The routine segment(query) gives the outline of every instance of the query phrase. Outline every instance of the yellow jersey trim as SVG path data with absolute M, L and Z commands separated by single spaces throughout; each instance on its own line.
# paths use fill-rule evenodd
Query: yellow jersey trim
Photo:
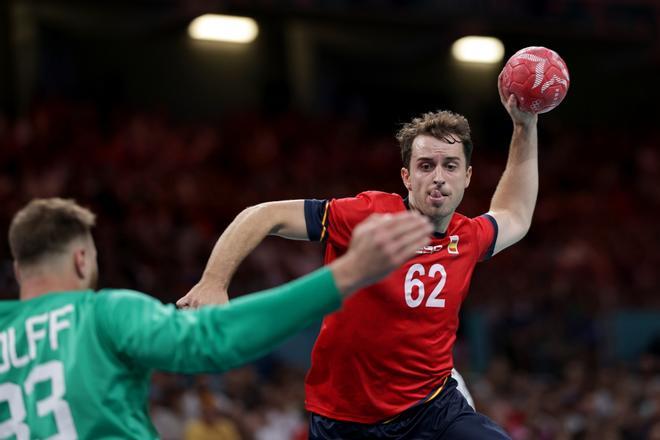
M 431 401 L 437 397 L 444 388 L 448 379 L 451 376 L 449 375 L 444 378 L 444 379 L 440 387 L 439 387 L 430 395 L 423 400 L 393 417 L 381 423 L 383 424 L 387 424 L 397 419 L 404 412 L 419 405 L 425 404 Z
M 324 241 L 327 230 L 326 222 L 329 208 L 329 203 L 331 202 L 326 202 L 324 213 L 322 220 L 322 229 L 319 241 Z

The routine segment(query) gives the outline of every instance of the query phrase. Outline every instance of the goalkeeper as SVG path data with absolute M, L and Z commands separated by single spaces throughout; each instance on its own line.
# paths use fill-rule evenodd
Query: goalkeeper
M 372 216 L 355 229 L 348 252 L 328 266 L 300 279 L 273 289 L 234 300 L 223 306 L 211 306 L 194 311 L 179 310 L 136 291 L 108 289 L 95 292 L 98 271 L 96 249 L 91 233 L 95 220 L 94 214 L 70 200 L 53 198 L 32 201 L 14 216 L 9 231 L 9 240 L 20 290 L 20 301 L 0 301 L 0 439 L 47 438 L 51 439 L 102 438 L 142 439 L 158 437 L 148 416 L 147 401 L 150 376 L 153 369 L 185 373 L 219 372 L 233 368 L 263 355 L 287 337 L 341 307 L 342 299 L 357 290 L 380 279 L 413 255 L 428 242 L 432 227 L 420 214 L 406 213 Z

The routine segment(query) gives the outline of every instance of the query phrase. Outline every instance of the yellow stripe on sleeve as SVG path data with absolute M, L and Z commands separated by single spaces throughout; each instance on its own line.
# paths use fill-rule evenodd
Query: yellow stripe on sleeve
M 327 230 L 326 222 L 329 208 L 329 203 L 331 202 L 326 202 L 324 213 L 322 221 L 322 230 L 319 241 L 323 241 L 325 237 Z

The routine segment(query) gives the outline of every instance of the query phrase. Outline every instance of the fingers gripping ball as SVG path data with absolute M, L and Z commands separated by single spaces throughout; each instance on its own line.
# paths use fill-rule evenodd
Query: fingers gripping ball
M 555 51 L 542 47 L 527 47 L 514 54 L 506 63 L 499 78 L 499 86 L 504 98 L 508 99 L 511 94 L 515 95 L 522 110 L 534 113 L 545 113 L 557 107 L 565 97 L 570 84 L 569 72 L 564 61 Z

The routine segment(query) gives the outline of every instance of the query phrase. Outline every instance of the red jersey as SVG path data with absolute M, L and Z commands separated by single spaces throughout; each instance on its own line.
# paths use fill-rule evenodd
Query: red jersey
M 475 263 L 492 255 L 497 233 L 497 224 L 489 214 L 470 219 L 455 212 L 445 234 L 435 234 L 430 244 L 419 250 L 417 255 L 380 282 L 362 290 L 345 301 L 342 309 L 325 318 L 312 353 L 311 368 L 306 377 L 306 408 L 310 411 L 332 419 L 363 423 L 375 423 L 394 416 L 424 399 L 440 386 L 453 367 L 452 351 L 459 323 L 458 316 L 461 304 L 467 294 Z M 329 202 L 309 201 L 305 208 L 310 238 L 326 240 L 325 262 L 329 263 L 344 253 L 348 246 L 353 228 L 371 214 L 403 211 L 408 208 L 400 195 L 371 191 L 362 193 L 353 198 L 335 199 Z M 313 203 L 318 207 L 316 215 Z

